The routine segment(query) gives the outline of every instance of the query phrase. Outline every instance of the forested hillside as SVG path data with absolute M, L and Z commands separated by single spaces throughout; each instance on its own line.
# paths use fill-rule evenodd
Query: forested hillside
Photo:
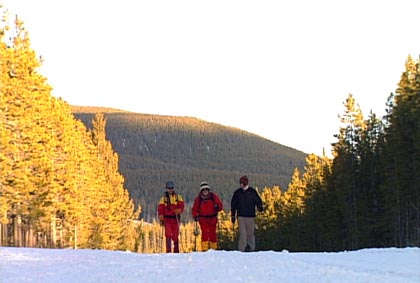
M 276 186 L 286 187 L 295 168 L 303 169 L 306 154 L 302 152 L 273 142 L 251 133 L 239 129 L 208 122 L 194 118 L 131 113 L 113 109 L 73 106 L 72 110 L 75 116 L 89 127 L 95 112 L 102 112 L 107 120 L 106 133 L 120 159 L 120 171 L 125 178 L 125 184 L 135 202 L 141 204 L 144 219 L 149 220 L 154 219 L 156 204 L 164 190 L 165 180 L 174 180 L 178 190 L 184 197 L 189 206 L 198 192 L 198 187 L 201 181 L 208 181 L 225 202 L 225 207 L 229 208 L 231 195 L 238 186 L 238 178 L 246 173 L 250 178 L 252 185 L 260 188 Z

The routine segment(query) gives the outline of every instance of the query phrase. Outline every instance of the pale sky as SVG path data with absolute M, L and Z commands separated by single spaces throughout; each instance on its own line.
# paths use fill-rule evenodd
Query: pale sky
M 53 88 L 53 95 L 62 98 L 70 104 L 108 107 L 143 113 L 196 117 L 211 122 L 243 129 L 284 145 L 309 153 L 321 154 L 324 147 L 328 153 L 340 126 L 338 115 L 344 112 L 343 103 L 350 92 L 356 98 L 366 118 L 371 110 L 379 116 L 383 116 L 387 97 L 396 89 L 408 54 L 417 59 L 420 53 L 419 18 L 420 0 L 377 1 L 363 0 L 343 1 L 337 0 L 257 1 L 237 0 L 188 1 L 82 0 L 63 1 L 51 0 L 0 0 L 12 14 L 18 14 L 29 32 L 33 49 L 45 59 L 41 71 Z

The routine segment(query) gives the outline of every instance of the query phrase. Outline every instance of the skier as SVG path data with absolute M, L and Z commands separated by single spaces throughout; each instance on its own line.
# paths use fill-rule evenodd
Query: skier
M 192 209 L 192 215 L 195 221 L 198 221 L 201 231 L 201 241 L 202 251 L 206 251 L 209 249 L 217 250 L 217 239 L 216 228 L 218 220 L 217 216 L 219 211 L 223 210 L 223 205 L 219 197 L 215 193 L 210 191 L 210 187 L 207 182 L 201 182 L 200 187 L 200 191 L 199 195 L 195 198 L 194 203 Z
M 184 202 L 182 196 L 176 193 L 174 189 L 174 182 L 169 180 L 166 184 L 166 191 L 164 196 L 160 200 L 158 206 L 158 214 L 161 225 L 164 225 L 165 230 L 166 246 L 166 252 L 171 254 L 172 250 L 172 241 L 173 243 L 173 253 L 179 253 L 179 234 L 180 216 L 184 209 Z
M 249 180 L 247 176 L 242 176 L 239 181 L 240 187 L 235 191 L 231 200 L 231 220 L 234 225 L 237 217 L 238 218 L 239 238 L 238 249 L 241 251 L 245 251 L 247 244 L 249 247 L 249 251 L 255 251 L 255 236 L 254 232 L 255 226 L 255 210 L 256 206 L 261 213 L 263 209 L 262 201 L 257 191 L 253 188 L 249 186 Z

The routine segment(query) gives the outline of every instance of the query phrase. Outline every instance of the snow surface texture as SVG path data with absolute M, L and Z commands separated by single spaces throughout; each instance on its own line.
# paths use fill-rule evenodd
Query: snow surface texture
M 79 250 L 16 248 L 9 248 L 1 247 L 0 252 L 0 283 L 39 282 L 45 283 L 90 282 L 169 282 L 173 283 L 204 282 L 230 283 L 237 282 L 255 282 L 262 283 L 273 282 L 292 283 L 312 282 L 320 283 L 324 282 L 357 283 L 367 282 L 394 283 L 420 283 L 420 248 L 409 248 L 367 249 L 356 251 L 332 253 L 300 253 L 264 251 L 260 252 L 246 253 L 235 251 L 215 251 L 174 254 L 140 254 L 127 252 L 96 250 Z

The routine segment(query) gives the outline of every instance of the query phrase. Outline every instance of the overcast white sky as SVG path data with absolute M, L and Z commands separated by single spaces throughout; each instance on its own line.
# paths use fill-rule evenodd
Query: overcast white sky
M 408 54 L 419 59 L 420 49 L 420 38 L 418 34 L 420 4 L 419 0 L 379 1 L 357 0 L 349 1 L 327 0 L 274 1 L 220 0 L 205 1 L 193 0 L 188 1 L 80 0 L 65 1 L 43 0 L 0 0 L 11 13 L 16 13 L 24 22 L 30 34 L 32 46 L 45 60 L 42 72 L 54 89 L 53 94 L 73 105 L 100 106 L 116 108 L 141 113 L 188 116 L 239 128 L 308 153 L 321 154 L 324 147 L 328 152 L 340 125 L 338 115 L 344 112 L 343 102 L 351 92 L 367 117 L 371 110 L 382 117 L 388 95 L 395 91 Z

